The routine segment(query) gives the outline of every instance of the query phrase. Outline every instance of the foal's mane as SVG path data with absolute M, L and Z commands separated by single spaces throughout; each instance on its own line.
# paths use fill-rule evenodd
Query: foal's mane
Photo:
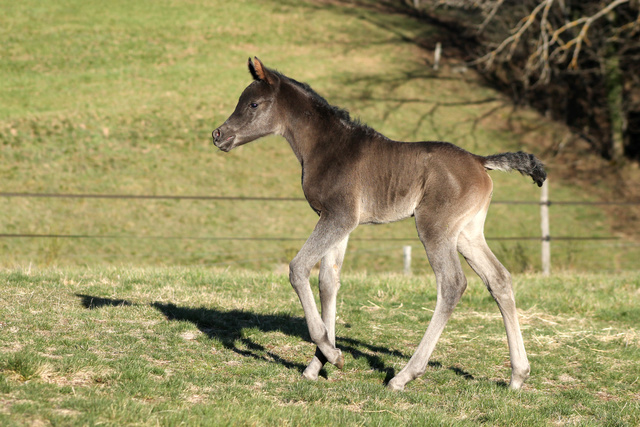
M 321 109 L 338 118 L 347 128 L 354 129 L 358 129 L 365 132 L 367 134 L 380 134 L 376 131 L 358 119 L 352 119 L 348 110 L 332 105 L 323 97 L 316 92 L 309 84 L 298 81 L 274 70 L 270 70 L 284 80 L 289 82 L 300 89 L 312 99 Z

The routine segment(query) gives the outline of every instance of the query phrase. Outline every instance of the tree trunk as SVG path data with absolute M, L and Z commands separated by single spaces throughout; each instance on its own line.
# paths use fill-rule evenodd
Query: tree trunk
M 629 59 L 621 63 L 623 103 L 622 107 L 623 117 L 623 137 L 624 155 L 631 159 L 640 160 L 640 59 L 634 59 L 640 57 L 640 48 L 638 48 L 635 55 L 629 55 Z

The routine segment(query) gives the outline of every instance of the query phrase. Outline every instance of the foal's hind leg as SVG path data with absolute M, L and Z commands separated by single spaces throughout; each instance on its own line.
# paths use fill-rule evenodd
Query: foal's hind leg
M 336 303 L 337 293 L 340 287 L 340 273 L 343 262 L 348 240 L 346 237 L 342 242 L 327 253 L 322 259 L 319 274 L 319 291 L 322 310 L 321 316 L 327 330 L 330 342 L 335 346 L 335 335 Z M 322 353 L 319 348 L 316 348 L 315 356 L 303 373 L 303 377 L 314 380 L 317 379 L 319 372 L 327 361 L 326 357 Z
M 426 250 L 429 261 L 435 273 L 437 286 L 437 298 L 435 310 L 426 332 L 416 350 L 406 366 L 389 382 L 388 387 L 394 390 L 403 390 L 405 385 L 409 382 L 425 373 L 429 359 L 443 330 L 450 316 L 466 288 L 466 280 L 457 254 L 455 242 L 455 234 L 448 234 L 446 228 L 435 226 L 431 227 L 421 224 L 422 220 L 416 214 L 416 223 L 420 237 Z M 436 228 L 444 229 L 444 232 L 437 232 Z
M 510 274 L 494 255 L 486 243 L 482 231 L 486 212 L 481 212 L 471 223 L 466 226 L 459 238 L 458 249 L 473 269 L 481 278 L 497 303 L 502 315 L 506 331 L 510 355 L 512 370 L 510 389 L 519 389 L 529 375 L 530 369 L 517 316 L 515 301 L 513 293 Z

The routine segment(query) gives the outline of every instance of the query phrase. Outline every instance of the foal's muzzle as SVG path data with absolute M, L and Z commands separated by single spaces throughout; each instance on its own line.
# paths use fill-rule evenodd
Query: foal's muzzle
M 213 141 L 214 145 L 223 151 L 228 152 L 232 147 L 232 145 L 235 139 L 235 135 L 227 136 L 225 139 L 225 136 L 221 130 L 221 128 L 216 128 L 212 133 Z

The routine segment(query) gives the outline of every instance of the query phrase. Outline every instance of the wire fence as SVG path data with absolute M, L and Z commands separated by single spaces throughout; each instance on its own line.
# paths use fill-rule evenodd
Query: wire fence
M 252 201 L 277 202 L 306 202 L 306 198 L 286 197 L 230 196 L 180 195 L 137 195 L 133 194 L 43 193 L 13 192 L 0 192 L 0 197 L 11 198 L 42 198 L 65 199 L 109 199 L 138 200 L 186 200 L 251 202 Z M 104 235 L 70 234 L 28 233 L 8 233 L 0 232 L 0 238 L 55 238 L 86 239 L 90 238 L 101 239 L 133 239 L 202 240 L 237 241 L 304 241 L 307 237 L 278 236 L 274 237 L 238 236 L 170 236 L 136 235 Z M 521 205 L 559 205 L 612 206 L 640 206 L 640 201 L 545 201 L 492 200 L 492 204 Z M 589 240 L 597 241 L 608 240 L 619 240 L 618 236 L 514 236 L 508 237 L 488 236 L 486 240 L 503 241 L 534 240 L 532 241 L 549 240 L 584 241 Z M 402 241 L 415 240 L 415 236 L 395 238 L 354 238 L 353 241 Z
M 306 240 L 306 236 L 242 236 L 238 235 L 216 236 L 155 235 L 125 234 L 98 234 L 17 232 L 11 233 L 0 229 L 0 238 L 5 239 L 106 239 L 160 240 L 182 240 L 231 242 L 229 241 L 284 242 L 291 241 L 302 242 Z M 52 193 L 8 192 L 0 192 L 0 197 L 5 198 L 77 199 L 110 199 L 133 200 L 192 200 L 222 202 L 259 202 L 292 203 L 306 202 L 305 198 L 289 197 L 227 196 L 185 195 L 148 195 L 124 194 Z M 549 200 L 533 201 L 511 200 L 493 200 L 492 204 L 518 205 L 561 206 L 577 205 L 592 206 L 640 206 L 640 201 L 557 201 Z M 487 236 L 486 240 L 510 242 L 525 241 L 537 242 L 562 241 L 616 241 L 621 239 L 617 236 L 552 236 L 543 234 L 536 236 Z M 415 235 L 405 237 L 380 237 L 362 238 L 355 237 L 349 240 L 355 242 L 407 242 L 416 240 Z M 628 243 L 624 246 L 634 247 L 638 246 L 634 242 Z
M 120 194 L 96 194 L 80 193 L 76 194 L 66 193 L 40 193 L 18 192 L 0 192 L 0 197 L 39 198 L 56 198 L 119 199 L 177 200 L 201 200 L 224 201 L 263 201 L 286 202 L 306 202 L 306 198 L 294 197 L 267 197 L 245 196 L 216 196 L 194 195 L 142 195 Z M 545 202 L 535 201 L 499 200 L 492 200 L 492 204 L 536 205 L 546 204 L 550 205 L 584 205 L 597 206 L 595 205 L 623 206 L 640 205 L 640 201 L 549 201 Z
M 305 241 L 307 237 L 246 237 L 238 236 L 234 237 L 220 236 L 164 236 L 142 235 L 105 235 L 71 234 L 21 233 L 0 233 L 0 238 L 34 238 L 79 239 L 120 239 L 151 240 L 191 240 L 214 241 Z M 595 241 L 618 240 L 621 237 L 613 236 L 579 236 L 575 237 L 569 236 L 547 237 L 521 236 L 499 237 L 494 237 L 488 236 L 485 240 L 500 241 L 541 241 L 545 240 L 549 241 L 553 240 L 558 241 Z M 387 238 L 350 238 L 349 241 L 382 241 L 397 242 L 412 241 L 416 240 L 416 236 L 407 236 L 409 237 Z

